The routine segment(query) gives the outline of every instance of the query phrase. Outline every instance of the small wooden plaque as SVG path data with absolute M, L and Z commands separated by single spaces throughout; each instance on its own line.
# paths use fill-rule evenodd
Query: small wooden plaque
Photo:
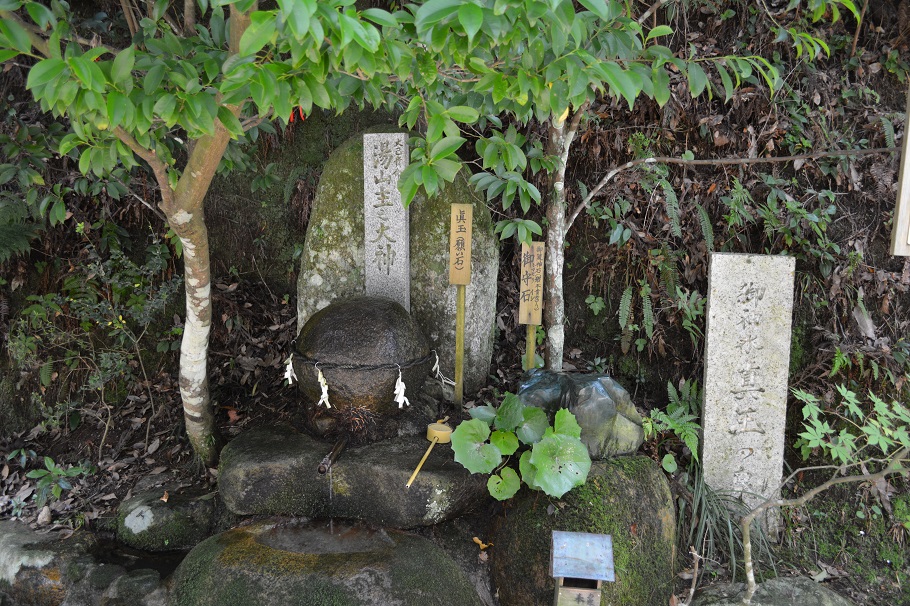
M 538 325 L 542 324 L 544 262 L 544 242 L 534 242 L 530 246 L 522 243 L 519 312 L 519 324 L 525 324 Z
M 449 281 L 451 285 L 470 285 L 471 255 L 472 223 L 473 204 L 451 204 L 451 213 Z

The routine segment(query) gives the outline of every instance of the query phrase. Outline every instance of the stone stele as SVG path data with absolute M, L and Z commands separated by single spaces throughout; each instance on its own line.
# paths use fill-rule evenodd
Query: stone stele
M 776 495 L 782 474 L 795 261 L 793 257 L 713 253 L 710 260 L 704 384 L 705 388 L 704 431 L 702 454 L 705 482 L 716 490 L 734 491 L 749 505 L 755 506 L 765 499 Z M 775 520 L 768 520 L 772 528 L 776 527 Z
M 473 203 L 472 273 L 466 294 L 464 389 L 467 395 L 474 393 L 485 384 L 492 358 L 499 249 L 489 209 L 470 186 L 462 170 L 453 182 L 430 200 L 420 191 L 410 205 L 410 312 L 440 358 L 442 372 L 451 378 L 454 372 L 456 289 L 448 280 L 450 208 L 452 203 Z M 317 190 L 307 231 L 298 283 L 298 332 L 310 317 L 336 299 L 347 299 L 365 294 L 363 136 L 355 136 L 338 148 L 326 162 Z
M 375 133 L 363 135 L 364 233 L 365 290 L 367 295 L 387 298 L 397 302 L 406 310 L 410 311 L 409 254 L 409 215 L 397 186 L 399 177 L 409 163 L 408 133 Z

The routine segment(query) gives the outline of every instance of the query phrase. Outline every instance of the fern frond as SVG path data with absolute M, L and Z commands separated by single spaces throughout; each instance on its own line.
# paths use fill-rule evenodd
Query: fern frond
M 895 138 L 895 132 L 893 124 L 887 117 L 881 116 L 880 120 L 882 124 L 887 146 L 890 147 L 896 147 Z
M 0 225 L 0 263 L 6 262 L 14 256 L 24 254 L 28 252 L 30 248 L 30 242 L 37 234 L 36 226 L 29 224 L 22 223 L 18 224 Z
M 629 322 L 633 292 L 632 287 L 630 286 L 625 289 L 622 296 L 619 307 L 619 324 L 621 328 L 625 330 Z
M 285 205 L 289 204 L 297 184 L 298 179 L 305 171 L 305 166 L 298 166 L 292 169 L 285 182 L 283 194 L 283 200 Z
M 708 251 L 711 252 L 714 250 L 714 233 L 711 219 L 707 212 L 702 205 L 697 203 L 695 204 L 698 214 L 699 222 L 706 245 Z
M 670 230 L 673 235 L 680 238 L 682 237 L 680 214 L 680 210 L 678 198 L 671 184 L 665 179 L 661 179 L 659 183 L 662 189 L 664 195 L 665 209 L 670 222 Z
M 643 323 L 647 336 L 649 340 L 653 338 L 654 327 L 655 323 L 650 296 L 645 295 L 642 299 L 642 303 Z

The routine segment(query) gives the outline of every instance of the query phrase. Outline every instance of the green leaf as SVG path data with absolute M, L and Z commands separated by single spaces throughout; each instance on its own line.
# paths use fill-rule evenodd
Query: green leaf
M 559 498 L 571 489 L 584 483 L 590 470 L 591 462 L 587 448 L 579 439 L 566 435 L 556 433 L 545 437 L 533 446 L 529 461 L 535 468 L 536 472 L 534 480 L 548 496 Z
M 501 462 L 502 456 L 498 448 L 485 442 L 490 435 L 490 427 L 483 421 L 476 419 L 461 422 L 452 434 L 451 442 L 455 460 L 462 465 L 472 473 L 488 473 L 494 470 Z
M 256 11 L 251 16 L 251 22 L 241 38 L 239 46 L 239 55 L 251 55 L 256 53 L 264 47 L 276 32 L 276 17 L 274 13 L 269 11 Z
M 575 438 L 580 438 L 581 434 L 581 429 L 574 414 L 567 409 L 563 408 L 556 412 L 554 422 L 554 432 L 557 434 L 571 436 Z
M 473 41 L 474 37 L 481 28 L 483 24 L 483 9 L 479 6 L 470 2 L 466 2 L 459 7 L 458 12 L 458 19 L 467 34 L 469 41 Z
M 241 124 L 239 120 L 227 107 L 219 106 L 218 109 L 218 119 L 224 126 L 234 139 L 241 138 L 245 135 Z
M 497 430 L 492 433 L 490 440 L 491 443 L 498 448 L 502 455 L 507 456 L 511 455 L 518 449 L 519 445 L 518 439 L 514 433 L 510 431 L 505 431 Z
M 671 453 L 667 453 L 663 458 L 661 462 L 662 468 L 668 473 L 674 473 L 678 470 L 678 465 L 674 455 Z
M 521 454 L 519 461 L 519 468 L 522 480 L 531 488 L 536 490 L 540 490 L 540 486 L 536 482 L 537 469 L 530 463 L 531 454 L 531 450 L 527 450 Z
M 489 479 L 487 485 L 490 495 L 500 501 L 507 500 L 516 494 L 520 487 L 520 480 L 517 473 L 511 467 L 504 467 L 499 475 L 492 475 Z
M 607 4 L 605 0 L 579 0 L 580 4 L 603 20 L 610 20 L 610 13 Z
M 415 25 L 418 32 L 420 32 L 451 15 L 459 9 L 464 2 L 461 0 L 430 0 L 418 8 L 415 18 Z
M 0 32 L 7 40 L 11 47 L 22 53 L 28 54 L 31 50 L 31 41 L 26 30 L 18 23 L 10 19 L 0 19 Z
M 659 106 L 663 107 L 669 100 L 671 96 L 669 75 L 665 68 L 662 66 L 653 70 L 653 80 L 654 98 L 657 102 Z
M 510 393 L 506 393 L 504 397 L 503 402 L 498 409 L 494 424 L 497 429 L 507 431 L 513 431 L 523 420 L 523 410 L 525 406 L 515 394 Z
M 42 60 L 35 65 L 29 71 L 26 86 L 27 89 L 32 89 L 48 83 L 56 79 L 66 67 L 66 63 L 62 59 L 56 58 Z
M 143 81 L 143 88 L 146 93 L 151 96 L 157 96 L 158 89 L 163 79 L 165 72 L 165 65 L 160 63 L 149 69 Z
M 56 20 L 51 10 L 37 2 L 28 2 L 26 5 L 26 9 L 33 21 L 43 30 L 47 29 L 55 24 Z
M 387 27 L 395 27 L 399 25 L 399 23 L 395 16 L 387 12 L 387 11 L 375 8 L 371 8 L 361 12 L 361 16 L 379 25 Z
M 122 83 L 131 80 L 131 74 L 135 61 L 135 46 L 130 46 L 117 54 L 112 64 L 111 71 L 111 77 L 114 83 Z
M 693 97 L 697 97 L 702 94 L 702 93 L 708 85 L 708 81 L 707 76 L 701 66 L 697 63 L 690 63 L 688 66 L 688 79 L 690 92 Z
M 457 137 L 445 137 L 434 144 L 430 152 L 430 161 L 433 162 L 447 157 L 453 154 L 465 141 L 465 139 L 459 136 Z
M 645 41 L 649 41 L 654 38 L 662 36 L 671 35 L 675 32 L 670 26 L 664 25 L 660 25 L 650 30 Z
M 466 106 L 455 106 L 447 109 L 446 112 L 449 117 L 460 122 L 470 124 L 476 122 L 479 117 L 479 112 L 474 108 Z
M 479 419 L 491 426 L 496 416 L 496 408 L 486 405 L 484 406 L 479 406 L 469 409 L 469 415 L 474 419 Z
M 549 426 L 549 421 L 544 410 L 535 406 L 527 406 L 522 410 L 523 420 L 515 430 L 516 435 L 521 442 L 525 444 L 532 444 L 538 442 L 543 436 L 546 430 Z

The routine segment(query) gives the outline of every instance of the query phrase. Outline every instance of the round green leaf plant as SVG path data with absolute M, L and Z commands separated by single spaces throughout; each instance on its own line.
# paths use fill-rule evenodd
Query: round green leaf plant
M 522 481 L 533 489 L 544 491 L 547 495 L 558 498 L 586 481 L 591 464 L 587 449 L 580 439 L 581 430 L 573 414 L 565 409 L 557 411 L 552 427 L 543 409 L 524 405 L 515 394 L 507 393 L 499 407 L 481 406 L 470 410 L 472 418 L 459 424 L 452 436 L 452 446 L 456 460 L 472 473 L 492 473 L 487 485 L 491 495 L 498 500 L 510 499 L 519 489 Z M 518 452 L 522 445 L 531 447 L 521 453 L 519 459 L 519 473 L 508 466 L 509 458 Z

